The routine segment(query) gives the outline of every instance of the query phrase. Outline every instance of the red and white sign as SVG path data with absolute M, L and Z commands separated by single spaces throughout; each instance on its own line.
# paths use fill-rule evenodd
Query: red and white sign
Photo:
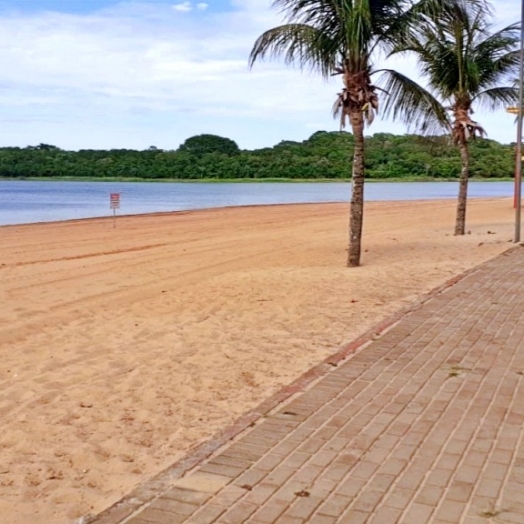
M 111 193 L 110 196 L 110 208 L 113 209 L 119 209 L 120 207 L 120 193 Z

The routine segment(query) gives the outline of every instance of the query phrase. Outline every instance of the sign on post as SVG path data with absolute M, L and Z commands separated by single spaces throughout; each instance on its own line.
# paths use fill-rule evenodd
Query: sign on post
M 111 193 L 110 196 L 110 208 L 116 210 L 114 209 L 118 209 L 120 206 L 120 193 Z
M 113 226 L 115 229 L 116 225 L 116 209 L 120 209 L 120 193 L 111 193 L 110 196 L 110 207 L 113 211 Z

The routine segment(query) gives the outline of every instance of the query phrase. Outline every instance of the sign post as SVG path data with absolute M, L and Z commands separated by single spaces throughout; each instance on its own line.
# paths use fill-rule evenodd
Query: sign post
M 113 228 L 117 227 L 116 226 L 116 210 L 120 208 L 120 193 L 111 193 L 110 196 L 110 207 L 113 211 Z
M 522 156 L 521 150 L 519 148 L 519 129 L 517 129 L 517 145 L 515 155 L 515 165 L 514 188 L 514 198 L 513 207 L 517 210 L 517 203 L 521 181 L 522 172 L 521 167 L 522 158 L 519 159 L 519 156 Z M 515 115 L 519 118 L 520 111 L 520 107 L 507 107 L 505 112 Z
M 524 12 L 524 0 L 521 1 L 520 40 L 519 78 L 519 102 L 517 108 L 510 108 L 507 110 L 515 115 L 515 109 L 517 109 L 517 131 L 516 154 L 515 177 L 515 234 L 514 243 L 520 242 L 521 228 L 521 196 L 522 174 L 522 138 L 524 102 Z

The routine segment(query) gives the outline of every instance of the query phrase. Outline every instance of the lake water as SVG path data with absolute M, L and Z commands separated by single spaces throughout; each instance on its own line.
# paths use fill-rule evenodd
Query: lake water
M 109 207 L 109 194 L 120 193 L 121 207 L 118 211 L 120 215 L 175 211 L 233 206 L 275 204 L 325 202 L 349 202 L 351 187 L 350 183 L 152 183 L 126 182 L 76 182 L 54 181 L 0 181 L 0 225 L 56 221 L 106 216 L 113 214 Z M 366 183 L 365 194 L 366 201 L 445 199 L 457 197 L 458 182 L 407 182 L 399 183 Z M 513 193 L 513 182 L 469 182 L 469 197 L 510 197 Z

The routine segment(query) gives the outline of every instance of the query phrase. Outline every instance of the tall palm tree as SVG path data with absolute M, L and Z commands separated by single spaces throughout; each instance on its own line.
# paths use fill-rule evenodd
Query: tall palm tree
M 334 115 L 340 117 L 342 128 L 348 120 L 354 136 L 354 149 L 352 173 L 352 190 L 350 214 L 350 233 L 347 266 L 356 266 L 360 265 L 364 202 L 364 124 L 371 124 L 379 106 L 377 87 L 372 83 L 373 61 L 378 52 L 391 50 L 399 33 L 404 31 L 414 12 L 432 11 L 431 5 L 449 2 L 454 0 L 421 0 L 415 7 L 404 0 L 275 0 L 273 5 L 285 15 L 285 24 L 264 32 L 255 42 L 249 58 L 250 67 L 259 59 L 266 57 L 283 57 L 286 62 L 317 71 L 325 78 L 335 75 L 341 75 L 343 87 L 334 104 Z M 423 89 L 412 82 L 411 93 L 415 92 L 419 107 L 426 107 L 426 112 L 434 115 L 442 111 L 437 103 L 430 112 L 428 106 L 434 106 L 433 98 Z
M 397 43 L 396 49 L 390 54 L 409 53 L 416 55 L 423 78 L 427 80 L 429 91 L 435 95 L 435 102 L 452 114 L 446 119 L 439 119 L 437 124 L 450 130 L 453 143 L 457 145 L 460 151 L 462 166 L 460 176 L 455 229 L 455 235 L 465 234 L 467 195 L 470 157 L 468 142 L 476 137 L 487 134 L 480 124 L 472 119 L 474 104 L 491 110 L 495 110 L 516 102 L 518 98 L 518 91 L 511 81 L 518 69 L 519 59 L 517 45 L 520 40 L 520 28 L 517 23 L 492 33 L 490 5 L 476 4 L 463 0 L 459 0 L 454 4 L 443 5 L 441 12 L 420 16 L 410 35 Z M 385 113 L 408 121 L 420 113 L 416 100 L 405 95 L 409 90 L 409 79 L 391 72 L 381 84 L 391 94 L 386 103 Z

